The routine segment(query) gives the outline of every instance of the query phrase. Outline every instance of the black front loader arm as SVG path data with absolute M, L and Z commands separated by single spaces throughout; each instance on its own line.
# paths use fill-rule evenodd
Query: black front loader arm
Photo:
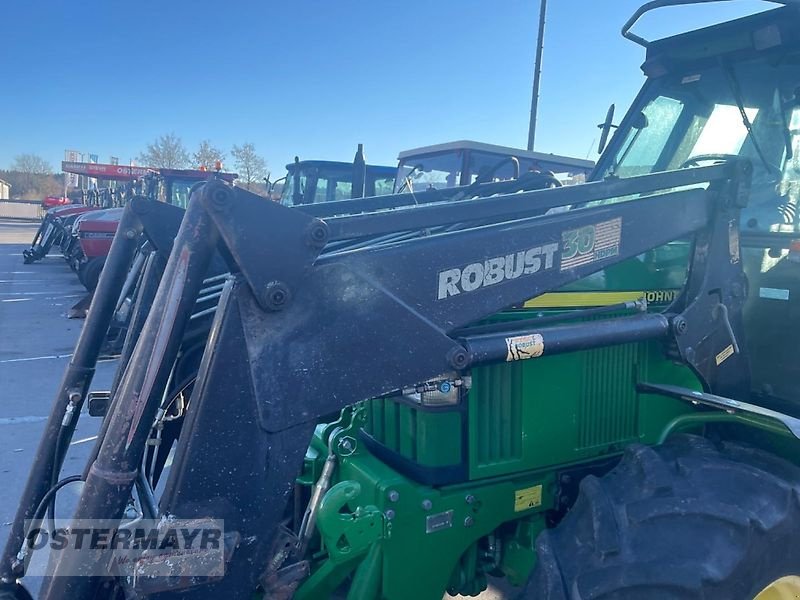
M 737 247 L 728 234 L 749 187 L 749 163 L 733 163 L 638 178 L 496 198 L 492 214 L 488 200 L 424 207 L 428 220 L 459 225 L 453 230 L 324 253 L 328 238 L 346 239 L 425 227 L 412 209 L 376 213 L 326 222 L 211 181 L 190 203 L 151 310 L 117 392 L 125 402 L 117 402 L 95 461 L 88 473 L 75 518 L 121 519 L 156 409 L 157 397 L 186 326 L 186 311 L 200 287 L 197 279 L 218 245 L 235 276 L 220 302 L 161 503 L 160 512 L 182 518 L 204 516 L 224 520 L 226 531 L 238 531 L 240 542 L 222 581 L 179 592 L 181 598 L 249 598 L 267 564 L 269 552 L 316 420 L 342 407 L 469 366 L 477 361 L 464 344 L 448 335 L 461 327 L 673 240 L 696 237 L 689 281 L 684 295 L 666 316 L 675 349 L 714 393 L 731 380 L 739 387 L 747 370 L 746 356 L 740 350 L 719 365 L 707 359 L 741 337 L 739 314 L 744 294 L 730 289 L 744 282 Z M 42 598 L 91 598 L 98 583 L 95 579 L 59 576 L 52 579 Z M 539 217 L 542 203 L 556 206 L 665 190 L 659 194 Z M 55 574 L 81 572 L 81 565 L 61 561 Z M 684 186 L 707 182 L 709 188 Z
M 168 236 L 159 233 L 180 222 L 181 210 L 163 203 L 152 203 L 144 198 L 135 197 L 126 205 L 95 295 L 108 301 L 93 303 L 91 313 L 85 323 L 68 366 L 65 371 L 43 434 L 0 561 L 0 583 L 12 580 L 20 566 L 17 555 L 22 544 L 24 523 L 33 517 L 35 509 L 51 486 L 55 474 L 60 473 L 65 456 L 63 448 L 69 444 L 94 374 L 97 361 L 116 306 L 116 301 L 124 284 L 129 267 L 140 241 L 140 234 L 145 227 L 154 233 L 150 242 L 166 242 Z M 167 256 L 171 248 L 164 246 Z

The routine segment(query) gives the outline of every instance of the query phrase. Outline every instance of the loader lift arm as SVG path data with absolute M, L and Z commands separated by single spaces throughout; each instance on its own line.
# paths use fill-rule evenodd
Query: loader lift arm
M 162 513 L 181 517 L 214 516 L 245 541 L 234 552 L 224 580 L 187 590 L 165 589 L 156 596 L 247 598 L 258 585 L 258 565 L 265 567 L 297 472 L 317 419 L 345 406 L 480 363 L 515 359 L 507 334 L 454 337 L 451 333 L 502 310 L 673 240 L 695 237 L 689 277 L 683 293 L 665 313 L 608 320 L 600 336 L 592 324 L 571 329 L 539 328 L 544 353 L 572 343 L 581 347 L 663 337 L 669 350 L 695 370 L 709 393 L 732 396 L 749 389 L 740 315 L 746 289 L 737 250 L 738 212 L 747 200 L 751 167 L 747 161 L 732 163 L 473 201 L 455 202 L 321 220 L 212 181 L 190 203 L 141 335 L 115 393 L 116 401 L 88 474 L 74 519 L 120 518 L 140 465 L 148 432 L 204 275 L 218 247 L 235 276 L 222 296 L 186 419 L 159 508 Z M 50 580 L 41 598 L 90 598 L 99 582 L 95 578 L 59 576 Z M 83 570 L 64 558 L 56 566 L 58 576 Z M 359 240 L 330 252 L 325 248 L 336 240 Z M 543 216 L 544 209 L 572 205 L 574 210 Z M 388 234 L 417 230 L 419 235 L 397 239 Z M 721 362 L 716 357 L 730 346 L 735 350 Z M 267 223 L 267 236 L 254 232 Z M 534 328 L 511 336 L 533 335 Z

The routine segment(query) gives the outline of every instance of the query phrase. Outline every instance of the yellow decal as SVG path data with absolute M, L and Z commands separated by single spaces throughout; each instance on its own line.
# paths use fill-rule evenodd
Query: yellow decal
M 518 512 L 541 506 L 542 502 L 542 485 L 540 484 L 535 486 L 515 491 L 515 498 L 514 511 Z
M 722 351 L 716 355 L 716 365 L 718 366 L 725 361 L 729 357 L 734 354 L 734 350 L 733 345 L 730 345 Z
M 538 334 L 510 337 L 505 339 L 507 347 L 507 354 L 506 361 L 509 362 L 529 359 L 538 357 L 542 355 L 544 351 L 544 341 L 542 335 Z
M 664 304 L 672 302 L 678 297 L 680 290 L 674 289 L 666 289 L 662 290 L 632 291 L 605 291 L 583 292 L 551 292 L 524 302 L 524 308 L 553 308 L 603 306 L 644 299 L 650 304 Z

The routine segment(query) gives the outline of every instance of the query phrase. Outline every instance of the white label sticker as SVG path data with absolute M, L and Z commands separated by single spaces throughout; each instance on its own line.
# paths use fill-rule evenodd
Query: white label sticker
M 769 299 L 788 301 L 789 299 L 789 289 L 780 289 L 763 287 L 759 289 L 759 297 Z
M 681 81 L 682 84 L 692 83 L 700 80 L 701 78 L 701 74 L 695 74 L 693 75 L 685 76 Z
M 507 352 L 506 362 L 510 362 L 539 357 L 544 353 L 544 341 L 542 335 L 538 334 L 526 335 L 506 338 Z

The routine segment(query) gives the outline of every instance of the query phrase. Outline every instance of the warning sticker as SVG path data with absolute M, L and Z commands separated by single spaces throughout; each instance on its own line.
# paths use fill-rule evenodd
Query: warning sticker
M 544 341 L 542 335 L 538 334 L 532 334 L 521 336 L 509 337 L 505 339 L 507 347 L 507 354 L 506 361 L 510 362 L 539 357 L 544 353 Z
M 617 218 L 611 220 L 563 232 L 562 237 L 562 253 L 560 270 L 563 271 L 611 257 L 619 255 L 622 224 L 622 218 Z
M 734 354 L 734 350 L 733 345 L 730 345 L 722 351 L 716 355 L 716 365 L 718 366 L 724 362 L 729 357 Z
M 515 498 L 514 511 L 518 512 L 541 506 L 542 502 L 542 485 L 540 484 L 535 486 L 515 491 Z

